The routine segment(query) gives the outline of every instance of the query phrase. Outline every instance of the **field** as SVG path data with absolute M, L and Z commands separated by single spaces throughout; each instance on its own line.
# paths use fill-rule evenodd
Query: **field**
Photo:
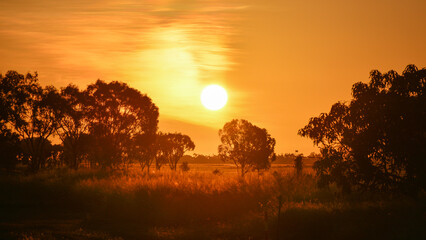
M 366 193 L 341 196 L 333 185 L 328 189 L 317 189 L 312 169 L 307 165 L 302 176 L 296 176 L 290 164 L 274 164 L 269 171 L 262 173 L 251 173 L 242 178 L 237 174 L 234 166 L 230 164 L 189 164 L 190 170 L 186 172 L 178 171 L 174 172 L 164 168 L 159 171 L 151 170 L 150 175 L 140 171 L 136 166 L 127 171 L 116 172 L 86 169 L 75 171 L 64 169 L 54 169 L 30 175 L 16 173 L 0 176 L 0 239 L 216 239 L 426 239 L 426 197 L 424 193 L 415 199 L 405 197 Z

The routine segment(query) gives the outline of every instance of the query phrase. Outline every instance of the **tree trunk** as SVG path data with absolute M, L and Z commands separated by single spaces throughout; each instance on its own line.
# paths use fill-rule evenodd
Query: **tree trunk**
M 241 167 L 241 176 L 244 177 L 245 175 L 245 167 L 243 164 Z

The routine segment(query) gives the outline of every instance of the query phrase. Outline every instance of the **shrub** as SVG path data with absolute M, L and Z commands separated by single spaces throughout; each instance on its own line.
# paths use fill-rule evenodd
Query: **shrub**
M 220 175 L 223 173 L 218 169 L 217 168 L 211 172 L 215 175 Z
M 182 164 L 180 165 L 180 169 L 184 172 L 186 172 L 190 170 L 190 169 L 189 165 L 187 161 L 186 161 L 182 162 Z
M 294 161 L 294 168 L 296 172 L 296 175 L 299 176 L 300 176 L 303 170 L 303 158 L 302 154 L 301 154 L 297 156 Z

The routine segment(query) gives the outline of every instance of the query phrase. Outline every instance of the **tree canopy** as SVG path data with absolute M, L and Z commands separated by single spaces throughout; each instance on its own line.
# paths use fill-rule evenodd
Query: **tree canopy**
M 113 167 L 125 163 L 129 160 L 130 149 L 132 145 L 132 138 L 137 134 L 155 135 L 157 130 L 158 120 L 158 107 L 152 103 L 150 98 L 124 83 L 116 82 L 106 83 L 99 79 L 96 83 L 88 86 L 85 92 L 87 99 L 86 105 L 89 124 L 89 132 L 96 147 L 92 150 L 92 157 L 99 163 L 107 167 Z
M 413 65 L 408 65 L 401 75 L 392 70 L 384 74 L 376 70 L 370 72 L 370 83 L 359 82 L 354 84 L 352 88 L 353 99 L 348 103 L 337 103 L 332 106 L 330 112 L 310 119 L 308 125 L 298 131 L 300 135 L 311 138 L 321 149 L 322 158 L 313 165 L 319 176 L 319 185 L 324 186 L 334 182 L 346 192 L 356 189 L 362 190 L 415 192 L 426 187 L 426 69 L 418 69 Z
M 189 136 L 179 133 L 158 133 L 156 141 L 156 158 L 157 168 L 161 167 L 161 164 L 168 163 L 170 169 L 175 170 L 177 169 L 177 165 L 179 161 L 183 156 L 186 151 L 191 151 L 195 149 L 195 145 Z
M 225 126 L 218 132 L 222 143 L 218 148 L 219 156 L 223 161 L 233 161 L 243 176 L 249 171 L 256 170 L 268 169 L 275 158 L 274 148 L 275 146 L 275 139 L 269 135 L 266 129 L 262 129 L 243 119 L 235 119 L 223 125 Z
M 55 87 L 51 86 L 42 87 L 39 83 L 37 73 L 24 75 L 18 73 L 14 71 L 8 71 L 5 76 L 0 75 L 0 140 L 2 155 L 1 166 L 9 167 L 15 165 L 18 157 L 34 171 L 49 166 L 56 165 L 51 161 L 61 161 L 70 167 L 76 169 L 82 160 L 86 160 L 93 165 L 104 167 L 115 167 L 127 164 L 136 157 L 141 157 L 141 154 L 135 154 L 136 147 L 140 153 L 152 147 L 157 132 L 158 118 L 158 108 L 149 97 L 124 83 L 118 82 L 107 83 L 101 80 L 88 86 L 84 91 L 79 90 L 77 86 L 70 85 L 58 91 Z M 62 141 L 61 146 L 51 144 L 51 139 L 56 134 Z
M 88 122 L 89 117 L 87 113 L 87 109 L 86 105 L 87 101 L 87 97 L 76 85 L 69 85 L 66 87 L 61 89 L 61 96 L 64 100 L 64 104 L 62 108 L 62 117 L 58 119 L 59 125 L 57 131 L 57 133 L 63 143 L 63 156 L 64 160 L 71 168 L 76 169 L 88 152 L 87 148 L 90 139 L 88 133 Z
M 37 73 L 33 74 L 28 74 L 25 76 L 14 71 L 9 71 L 5 76 L 1 78 L 1 103 L 4 107 L 2 114 L 2 128 L 6 131 L 11 131 L 21 139 L 26 146 L 25 148 L 27 153 L 29 166 L 35 171 L 44 166 L 46 162 L 46 147 L 48 144 L 48 138 L 55 133 L 58 126 L 57 119 L 61 118 L 61 109 L 64 104 L 64 102 L 57 90 L 52 86 L 43 87 L 39 84 Z

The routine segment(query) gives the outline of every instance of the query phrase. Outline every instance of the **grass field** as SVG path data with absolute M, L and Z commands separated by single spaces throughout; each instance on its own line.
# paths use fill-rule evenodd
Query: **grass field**
M 426 198 L 424 192 L 417 199 L 379 194 L 364 193 L 341 196 L 332 185 L 329 189 L 317 189 L 312 169 L 306 168 L 302 176 L 296 177 L 290 164 L 276 164 L 268 171 L 261 174 L 252 173 L 242 178 L 237 175 L 235 166 L 226 164 L 190 164 L 190 172 L 171 171 L 166 168 L 146 174 L 136 167 L 124 172 L 113 172 L 85 169 L 74 171 L 63 169 L 50 170 L 31 175 L 16 174 L 0 176 L 0 239 L 426 239 Z

